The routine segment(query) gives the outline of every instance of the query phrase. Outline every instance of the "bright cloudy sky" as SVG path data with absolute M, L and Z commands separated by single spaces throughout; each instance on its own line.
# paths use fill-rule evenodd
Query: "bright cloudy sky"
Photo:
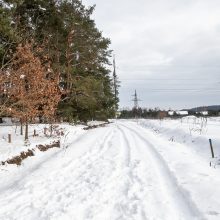
M 103 31 L 103 35 L 110 38 L 112 42 L 111 47 L 114 51 L 116 57 L 117 69 L 117 73 L 121 82 L 120 95 L 120 108 L 133 106 L 131 99 L 136 88 L 138 95 L 141 100 L 140 107 L 183 108 L 220 104 L 220 0 L 107 0 L 84 0 L 83 4 L 90 5 L 96 4 L 96 9 L 93 16 L 99 29 Z

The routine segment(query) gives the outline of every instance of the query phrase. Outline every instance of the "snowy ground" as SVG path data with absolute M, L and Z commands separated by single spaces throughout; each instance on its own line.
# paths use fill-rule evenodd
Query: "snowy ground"
M 50 132 L 49 131 L 50 125 L 46 124 L 37 124 L 29 125 L 29 143 L 27 146 L 24 141 L 24 136 L 20 136 L 20 126 L 18 125 L 19 126 L 4 125 L 0 124 L 0 162 L 17 155 L 19 155 L 19 153 L 23 151 L 27 151 L 27 149 L 31 149 L 36 147 L 37 144 L 49 144 L 61 138 L 55 134 L 55 131 L 59 131 L 62 130 L 65 135 L 66 136 L 62 138 L 62 141 L 67 141 L 66 138 L 67 134 L 68 136 L 69 139 L 72 134 L 73 135 L 77 134 L 75 133 L 81 133 L 82 131 L 82 127 L 84 127 L 80 125 L 78 126 L 74 126 L 74 130 L 72 126 L 66 124 L 60 125 L 52 125 L 56 127 L 53 132 L 51 137 L 48 136 L 50 136 Z M 12 135 L 11 136 L 11 143 L 8 143 L 8 134 Z M 47 138 L 44 134 L 44 128 L 47 128 Z M 36 130 L 37 137 L 33 137 L 34 131 L 34 130 Z M 23 134 L 24 132 L 24 127 L 23 129 Z
M 12 165 L 0 166 L 0 220 L 6 220 L 86 220 L 186 220 L 201 219 L 220 220 L 220 167 L 209 166 L 210 156 L 210 151 L 207 138 L 212 138 L 216 156 L 219 156 L 218 146 L 220 142 L 220 138 L 218 137 L 220 122 L 217 118 L 210 119 L 201 131 L 197 129 L 200 125 L 192 118 L 186 118 L 182 120 L 167 120 L 163 121 L 153 120 L 142 120 L 134 121 L 124 120 L 116 121 L 104 127 L 85 131 L 79 127 L 65 126 L 67 137 L 60 142 L 66 147 L 51 149 L 44 153 L 39 152 L 33 157 L 26 159 L 20 167 Z

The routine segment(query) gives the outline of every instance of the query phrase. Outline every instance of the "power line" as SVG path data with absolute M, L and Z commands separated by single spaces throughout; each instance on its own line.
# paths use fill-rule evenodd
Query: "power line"
M 134 66 L 128 66 L 132 69 L 135 68 L 137 69 L 149 67 L 152 68 L 156 67 L 157 69 L 158 67 L 162 68 L 167 67 L 165 68 L 169 67 L 168 68 L 172 67 L 170 68 L 177 67 L 196 67 L 211 68 L 220 68 L 220 65 L 218 64 L 213 65 L 195 64 L 175 64 L 177 65 L 173 64 L 174 65 L 166 64 L 168 65 L 164 64 L 166 65 L 161 64 L 155 65 L 151 64 L 153 65 L 141 65 L 137 66 L 133 65 Z M 123 67 L 116 67 L 119 69 L 123 70 L 127 70 L 126 66 L 125 68 Z
M 184 78 L 180 79 L 177 79 L 179 78 L 173 79 L 174 78 L 170 79 L 164 78 L 159 79 L 155 78 L 138 78 L 134 77 L 136 78 L 120 78 L 120 80 L 124 80 L 129 81 L 129 80 L 134 81 L 138 80 L 139 82 L 139 80 L 144 81 L 205 81 L 212 80 L 217 83 L 219 83 L 220 83 L 220 79 L 212 79 L 205 78 L 201 79 L 200 77 L 200 79 L 188 78 L 182 79 Z M 217 80 L 217 82 L 215 81 Z
M 201 89 L 150 89 L 152 90 L 148 89 L 144 91 L 150 91 L 148 92 L 153 91 L 191 91 L 200 92 L 209 91 L 213 91 L 220 92 L 220 89 L 215 89 L 217 90 L 211 89 L 203 89 L 205 90 Z
M 220 92 L 220 90 L 215 89 L 217 90 L 205 89 L 206 90 L 197 89 L 150 89 L 152 90 L 148 89 L 143 91 L 145 92 L 149 92 L 147 93 L 154 92 L 193 92 L 197 93 L 212 92 Z

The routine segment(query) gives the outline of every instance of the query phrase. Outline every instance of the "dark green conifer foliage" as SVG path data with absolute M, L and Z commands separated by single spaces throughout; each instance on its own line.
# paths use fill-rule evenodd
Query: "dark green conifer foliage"
M 59 105 L 58 115 L 67 120 L 71 120 L 106 119 L 114 116 L 115 108 L 118 102 L 115 96 L 113 79 L 107 66 L 110 65 L 109 60 L 111 56 L 111 50 L 109 50 L 110 40 L 102 36 L 102 34 L 97 28 L 94 22 L 90 17 L 94 10 L 94 6 L 86 8 L 80 0 L 66 1 L 68 0 L 4 0 L 0 7 L 0 17 L 0 61 L 2 62 L 4 53 L 7 49 L 4 43 L 8 41 L 17 43 L 32 39 L 36 45 L 43 45 L 44 52 L 38 56 L 48 56 L 54 68 L 59 71 L 61 83 L 60 84 L 63 89 L 67 91 Z

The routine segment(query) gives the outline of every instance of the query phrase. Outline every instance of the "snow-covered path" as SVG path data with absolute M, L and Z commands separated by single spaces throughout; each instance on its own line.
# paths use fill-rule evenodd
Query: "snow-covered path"
M 175 166 L 169 163 L 169 158 L 163 157 L 163 148 L 159 149 L 158 143 L 154 144 L 154 141 L 158 139 L 149 131 L 133 122 L 124 122 L 120 121 L 111 124 L 104 128 L 100 128 L 88 131 L 83 133 L 69 145 L 66 150 L 60 149 L 48 152 L 40 158 L 31 158 L 26 161 L 24 166 L 17 168 L 16 174 L 4 172 L 0 172 L 0 219 L 5 220 L 33 220 L 31 219 L 42 220 L 116 220 L 168 220 L 219 219 L 220 216 L 216 209 L 212 210 L 204 210 L 203 201 L 200 203 L 193 199 L 190 193 L 191 188 L 183 188 L 190 186 L 179 181 L 180 176 L 174 171 Z M 214 202 L 214 209 L 220 204 L 217 199 L 211 198 L 206 198 Z M 201 186 L 198 190 L 198 195 L 202 190 Z M 201 161 L 199 169 L 204 165 Z M 197 167 L 191 169 L 197 171 Z M 186 182 L 189 180 L 186 175 Z M 161 143 L 167 143 L 161 140 Z

